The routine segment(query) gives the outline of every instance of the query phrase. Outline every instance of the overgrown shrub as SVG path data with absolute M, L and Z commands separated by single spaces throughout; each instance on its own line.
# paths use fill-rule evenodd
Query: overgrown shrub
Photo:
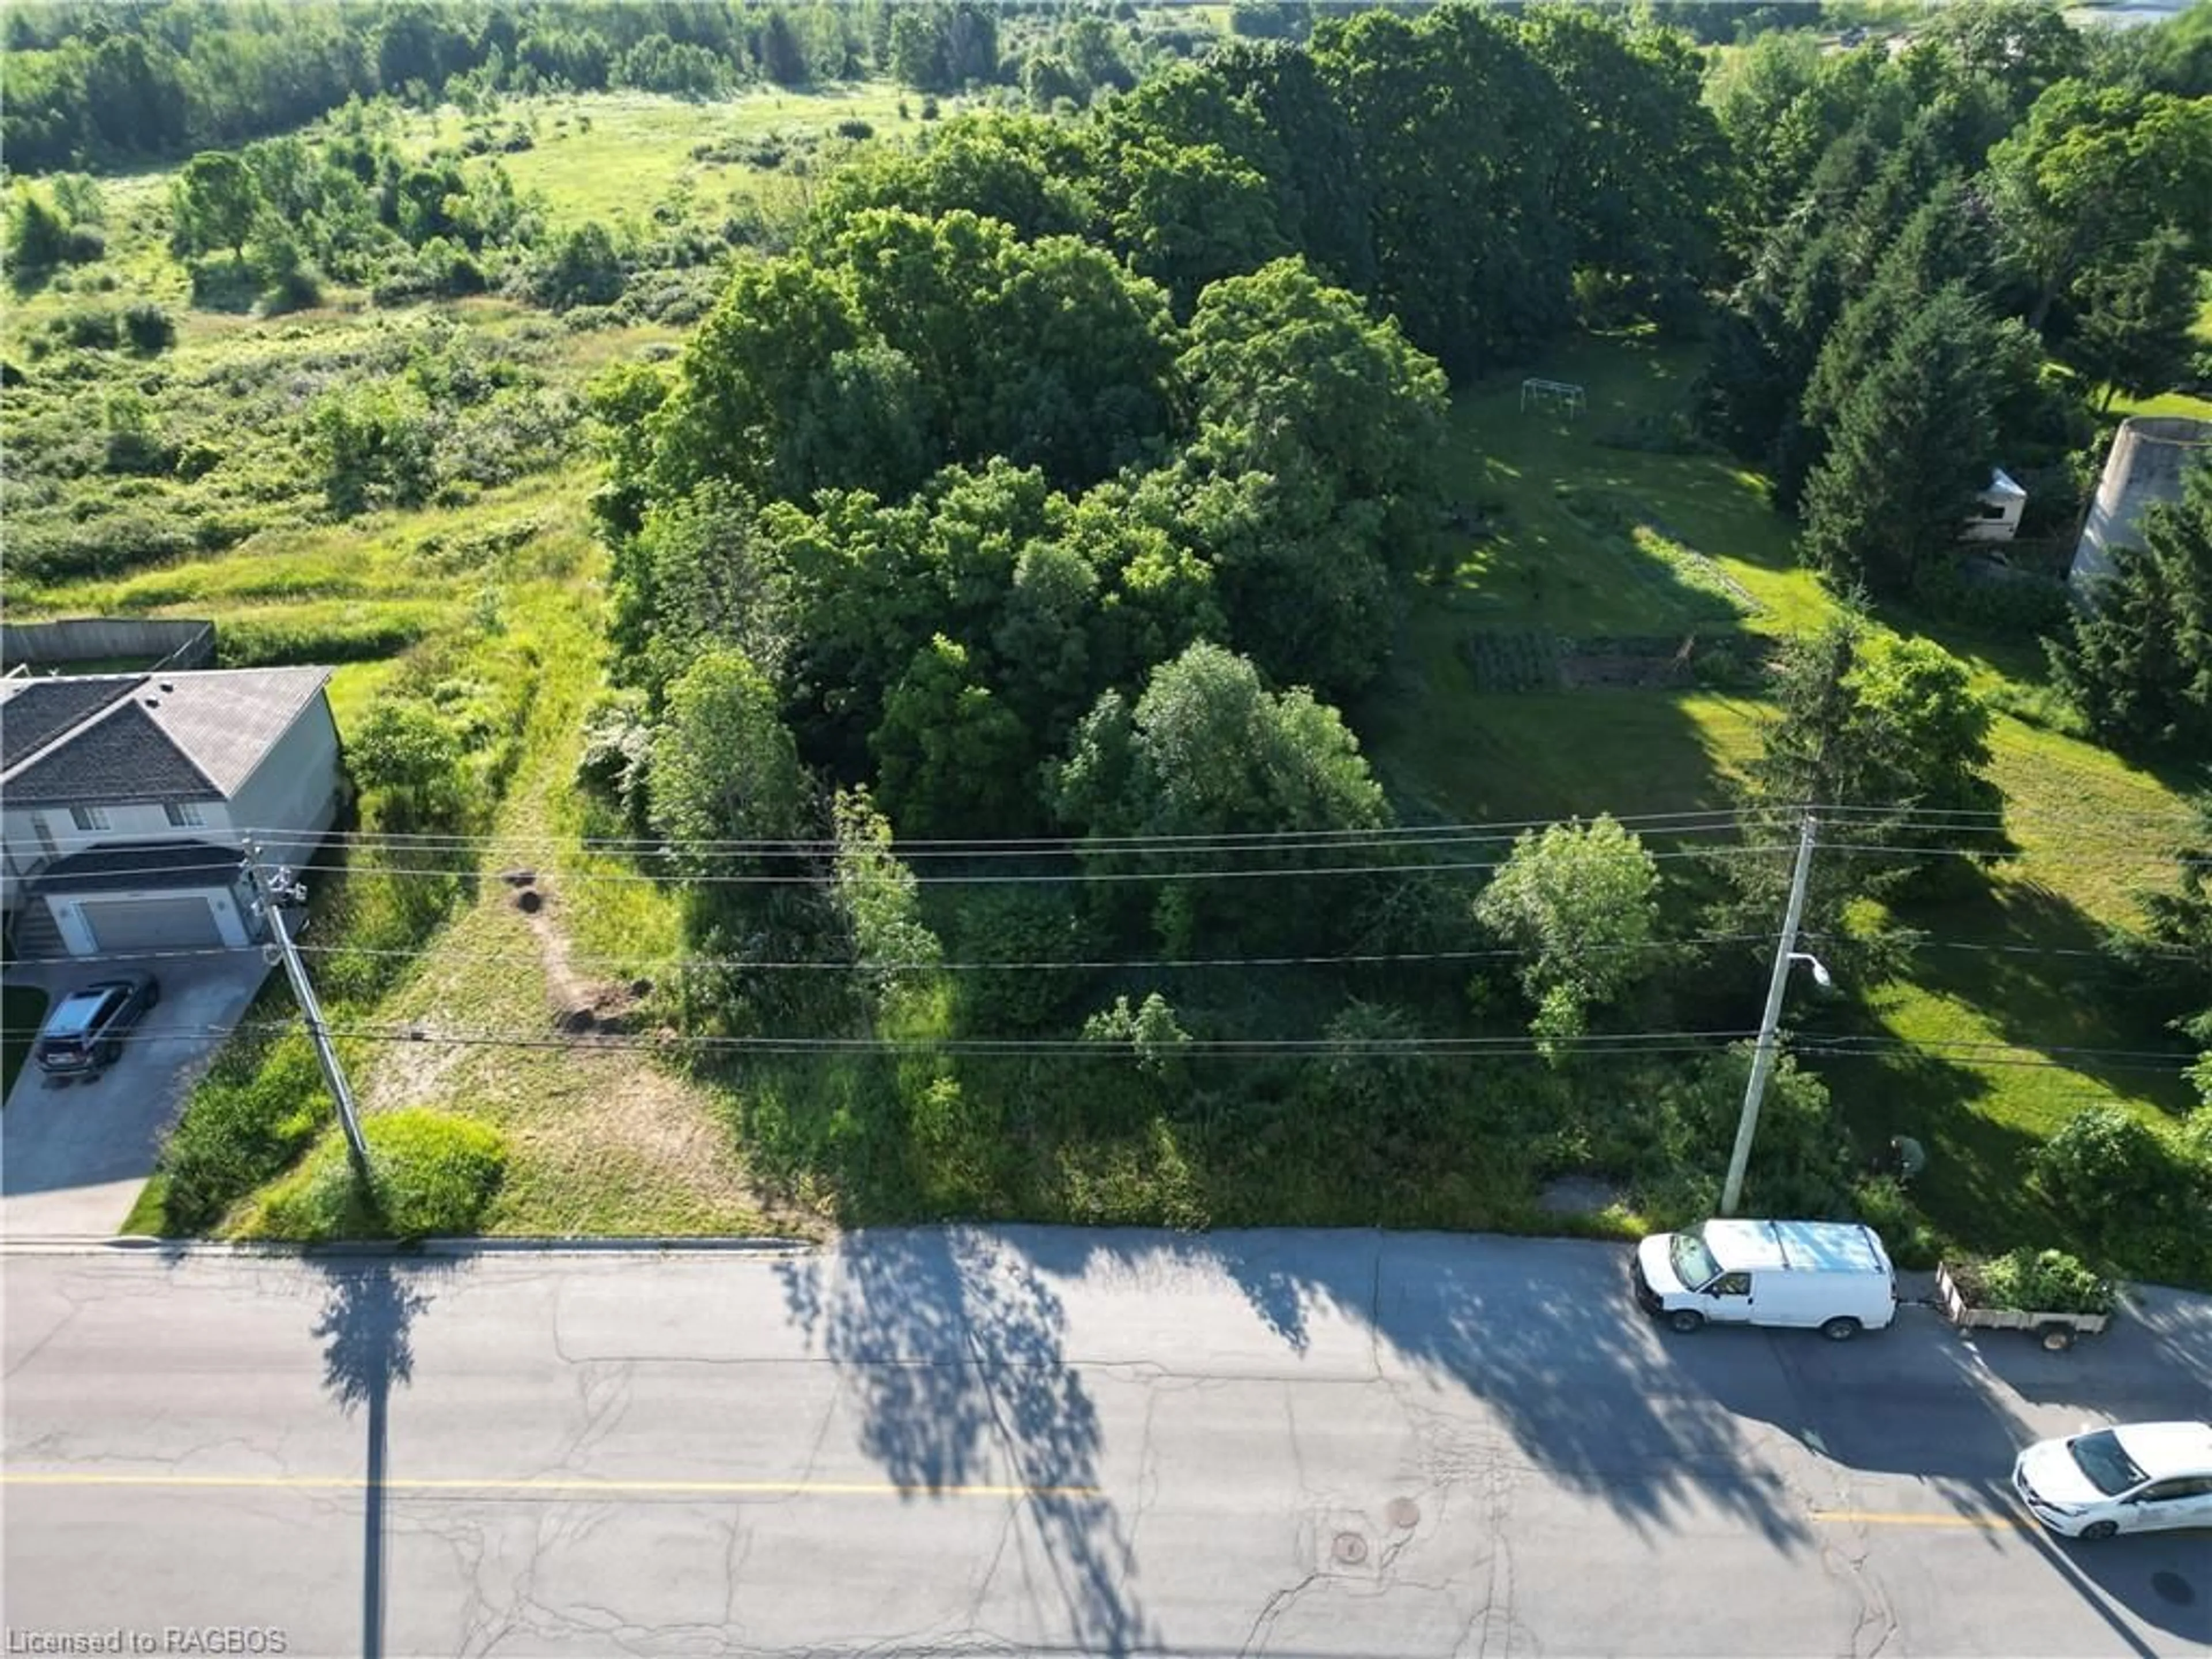
M 79 307 L 64 313 L 49 325 L 68 345 L 86 349 L 112 349 L 119 344 L 122 337 L 120 319 L 114 310 Z
M 152 356 L 172 346 L 175 339 L 175 325 L 165 309 L 160 305 L 150 301 L 137 303 L 126 307 L 123 314 L 123 327 L 132 349 L 143 355 Z
M 49 584 L 83 577 L 112 577 L 189 553 L 196 545 L 193 528 L 188 521 L 167 513 L 130 507 L 72 523 L 10 524 L 6 559 L 11 576 Z
M 376 659 L 393 656 L 425 636 L 434 619 L 428 607 L 348 606 L 332 614 L 319 611 L 307 617 L 246 612 L 226 617 L 217 640 L 217 665 L 226 668 Z
M 285 1169 L 313 1139 L 332 1111 L 322 1073 L 305 1035 L 288 1035 L 265 1051 L 249 1045 L 224 1058 L 195 1089 L 159 1158 L 158 1167 L 168 1178 L 164 1200 L 165 1221 L 173 1231 L 198 1233 L 216 1225 L 233 1204 Z
M 438 831 L 459 827 L 466 808 L 461 744 L 451 723 L 427 702 L 380 700 L 350 738 L 347 751 L 354 782 L 379 805 L 378 822 L 383 828 L 401 831 Z
M 2045 1196 L 2098 1251 L 2130 1273 L 2166 1282 L 2196 1283 L 2212 1279 L 2212 1227 L 2205 1224 L 2212 1207 L 2212 1167 L 2190 1156 L 2187 1150 L 2119 1107 L 2091 1107 L 2075 1114 L 2033 1157 L 2033 1180 Z
M 371 1193 L 364 1195 L 355 1176 L 343 1132 L 333 1125 L 301 1168 L 270 1189 L 243 1230 L 245 1236 L 308 1242 L 375 1238 L 410 1239 L 473 1233 L 501 1182 L 508 1158 L 505 1139 L 496 1128 L 478 1121 L 444 1112 L 415 1109 L 371 1115 L 363 1123 L 372 1176 Z
M 607 694 L 586 718 L 584 746 L 575 773 L 577 786 L 615 811 L 634 833 L 644 833 L 653 729 L 641 693 L 616 692 Z
M 2034 638 L 2059 630 L 2073 613 L 2069 589 L 2062 581 L 2028 574 L 1969 576 L 1958 557 L 1924 561 L 1914 569 L 1911 586 L 1912 601 L 1940 617 L 1969 623 L 2008 635 Z
M 1857 1217 L 1881 1237 L 1895 1266 L 1913 1269 L 1931 1269 L 1939 1263 L 1942 1246 L 1934 1231 L 1904 1187 L 1893 1176 L 1881 1176 L 1860 1182 L 1853 1190 Z
M 1105 953 L 1084 910 L 1067 892 L 1047 885 L 1014 885 L 979 890 L 963 898 L 954 920 L 957 955 L 966 961 L 1011 963 L 1091 960 Z M 956 1016 L 961 1030 L 980 1036 L 1024 1035 L 1044 1030 L 1066 1011 L 1076 994 L 1084 988 L 1086 975 L 1065 970 L 1041 971 L 1012 966 L 960 971 L 955 981 Z

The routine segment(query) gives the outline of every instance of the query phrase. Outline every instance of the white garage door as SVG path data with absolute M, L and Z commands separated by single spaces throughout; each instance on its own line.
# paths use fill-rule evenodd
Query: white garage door
M 81 912 L 101 952 L 110 953 L 218 946 L 224 942 L 207 898 L 194 894 L 189 896 L 82 902 Z

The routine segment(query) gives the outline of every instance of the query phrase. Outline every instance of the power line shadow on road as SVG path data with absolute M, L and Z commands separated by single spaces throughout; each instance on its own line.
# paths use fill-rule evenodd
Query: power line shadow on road
M 324 1384 L 345 1414 L 362 1410 L 367 1437 L 364 1478 L 362 1647 L 362 1659 L 380 1659 L 383 1653 L 386 1590 L 385 1561 L 387 1522 L 385 1507 L 388 1449 L 388 1408 L 392 1389 L 410 1383 L 413 1373 L 411 1327 L 433 1300 L 425 1287 L 433 1279 L 455 1270 L 452 1261 L 374 1257 L 318 1261 L 330 1284 L 313 1335 L 324 1342 Z
M 790 1318 L 836 1363 L 847 1391 L 862 1407 L 861 1446 L 897 1486 L 917 1498 L 975 1485 L 1022 1487 L 1009 1527 L 1027 1520 L 1042 1547 L 1049 1582 L 1031 1583 L 1029 1600 L 1041 1609 L 1056 1600 L 1065 1626 L 1058 1636 L 1079 1651 L 1117 1655 L 1154 1645 L 1133 1591 L 1133 1550 L 1112 1504 L 1097 1492 L 1102 1437 L 1097 1405 L 1064 1356 L 1065 1308 L 1047 1282 L 1020 1255 L 990 1236 L 952 1228 L 851 1234 L 830 1253 L 776 1265 Z

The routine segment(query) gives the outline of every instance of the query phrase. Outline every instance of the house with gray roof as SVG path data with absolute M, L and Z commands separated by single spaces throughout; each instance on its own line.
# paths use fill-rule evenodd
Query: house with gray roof
M 0 679 L 0 820 L 5 823 L 0 881 L 12 938 L 19 954 L 88 956 L 250 945 L 260 937 L 243 849 L 258 842 L 270 863 L 303 860 L 336 817 L 342 785 L 338 738 L 326 696 L 328 669 L 290 667 Z

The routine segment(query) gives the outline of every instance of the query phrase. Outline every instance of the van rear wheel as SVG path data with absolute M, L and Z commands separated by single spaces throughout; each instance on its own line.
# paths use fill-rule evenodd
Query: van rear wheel
M 1846 1316 L 1838 1316 L 1824 1322 L 1820 1328 L 1822 1335 L 1831 1340 L 1839 1342 L 1850 1340 L 1860 1333 L 1862 1327 L 1858 1320 Z
M 1693 1310 L 1682 1309 L 1674 1310 L 1667 1316 L 1668 1325 L 1675 1332 L 1686 1334 L 1698 1331 L 1705 1322 L 1704 1316 Z

